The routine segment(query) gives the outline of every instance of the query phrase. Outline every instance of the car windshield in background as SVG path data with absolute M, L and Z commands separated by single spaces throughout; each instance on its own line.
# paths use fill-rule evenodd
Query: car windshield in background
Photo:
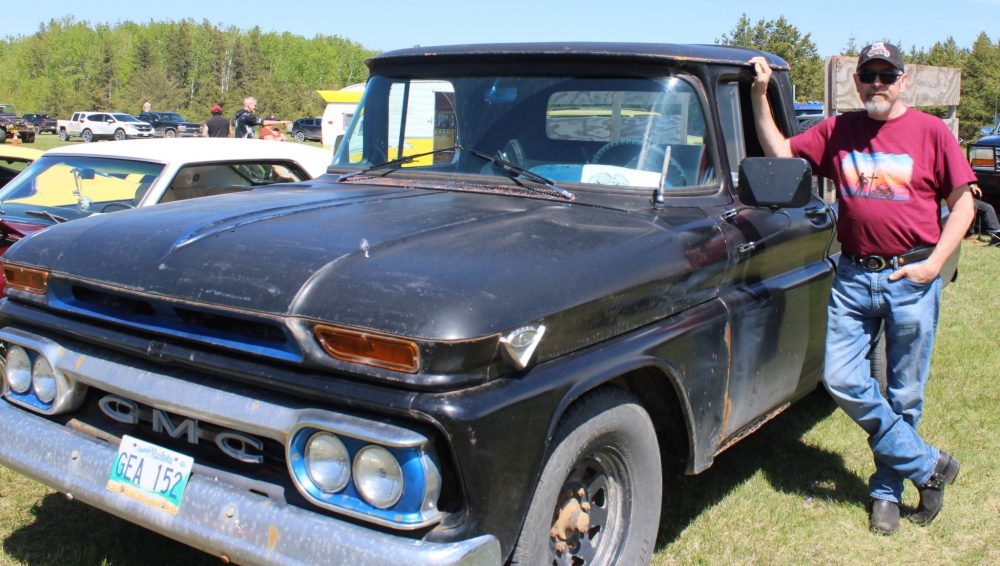
M 38 216 L 37 212 L 47 212 L 65 219 L 79 218 L 98 212 L 110 212 L 134 207 L 164 168 L 162 164 L 141 161 L 79 156 L 43 156 L 0 191 L 0 209 L 5 215 Z
M 159 113 L 159 119 L 163 121 L 172 121 L 179 122 L 184 121 L 184 118 L 180 115 L 176 113 Z
M 370 182 L 391 182 L 392 177 L 409 173 L 481 175 L 510 179 L 510 172 L 501 165 L 506 162 L 557 183 L 640 188 L 684 188 L 716 183 L 702 104 L 692 81 L 680 75 L 647 78 L 478 76 L 412 80 L 377 76 L 370 80 L 363 100 L 334 161 L 334 165 L 365 168 L 410 155 L 427 154 L 393 167 L 379 167 L 377 173 L 352 177 Z M 482 154 L 493 156 L 494 160 L 483 159 Z
M 117 120 L 123 122 L 137 122 L 141 121 L 134 116 L 122 113 L 115 113 L 111 115 Z

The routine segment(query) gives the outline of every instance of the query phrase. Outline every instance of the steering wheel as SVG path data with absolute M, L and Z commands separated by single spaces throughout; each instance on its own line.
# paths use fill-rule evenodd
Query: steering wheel
M 135 206 L 131 204 L 123 202 L 114 202 L 103 206 L 100 210 L 101 213 L 105 213 L 135 208 Z
M 644 145 L 646 148 L 646 165 L 653 164 L 661 166 L 666 153 L 662 147 L 650 145 L 647 146 L 643 140 L 636 138 L 623 138 L 605 144 L 594 153 L 592 163 L 620 166 L 635 169 L 639 168 L 639 161 Z M 668 186 L 686 186 L 690 184 L 682 168 L 675 158 L 671 157 L 668 172 Z M 650 170 L 647 166 L 644 170 Z

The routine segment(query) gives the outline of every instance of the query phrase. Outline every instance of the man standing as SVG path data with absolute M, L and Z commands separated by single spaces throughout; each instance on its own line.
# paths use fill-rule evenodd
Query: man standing
M 216 137 L 225 138 L 230 136 L 231 132 L 230 122 L 222 116 L 222 109 L 220 105 L 214 104 L 211 109 L 212 117 L 206 121 L 202 128 L 202 137 Z
M 940 119 L 908 107 L 899 99 L 908 79 L 898 47 L 879 41 L 862 49 L 854 76 L 855 86 L 866 110 L 837 115 L 788 140 L 775 125 L 766 96 L 772 70 L 761 56 L 749 60 L 757 72 L 751 95 L 758 136 L 767 155 L 805 158 L 816 174 L 832 179 L 837 188 L 839 201 L 838 238 L 843 246 L 829 300 L 824 384 L 839 406 L 867 432 L 876 470 L 869 480 L 870 506 L 869 527 L 884 536 L 895 532 L 899 525 L 899 508 L 905 480 L 913 481 L 920 494 L 919 507 L 910 519 L 921 526 L 931 523 L 942 508 L 944 486 L 956 480 L 960 463 L 946 452 L 927 444 L 916 431 L 922 412 L 938 313 L 941 284 L 939 273 L 948 257 L 957 249 L 975 213 L 968 185 L 976 179 L 957 141 Z M 888 387 L 884 398 L 865 360 L 883 323 L 885 327 Z M 951 212 L 943 230 L 940 225 L 939 202 L 944 198 Z
M 254 128 L 259 125 L 269 126 L 278 125 L 284 125 L 289 126 L 292 122 L 275 120 L 267 120 L 259 118 L 255 113 L 257 102 L 254 97 L 249 96 L 244 99 L 244 107 L 236 113 L 235 120 L 235 127 L 234 138 L 241 138 L 252 139 L 255 137 Z

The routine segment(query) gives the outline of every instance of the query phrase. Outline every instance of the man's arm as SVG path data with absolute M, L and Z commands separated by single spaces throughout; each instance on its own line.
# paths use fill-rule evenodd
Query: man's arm
M 904 276 L 917 284 L 928 284 L 939 274 L 947 259 L 957 250 L 975 215 L 973 198 L 968 185 L 962 185 L 952 191 L 947 200 L 949 215 L 944 226 L 938 243 L 929 258 L 925 262 L 902 267 L 891 274 L 888 280 L 897 280 Z
M 754 113 L 757 135 L 766 155 L 773 157 L 793 157 L 788 139 L 783 135 L 776 125 L 767 100 L 767 90 L 772 74 L 772 70 L 764 57 L 756 56 L 747 61 L 754 66 L 756 76 L 751 91 L 751 99 Z

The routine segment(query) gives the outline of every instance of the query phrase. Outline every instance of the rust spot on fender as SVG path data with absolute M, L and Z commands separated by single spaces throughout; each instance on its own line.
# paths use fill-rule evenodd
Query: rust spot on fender
M 268 530 L 267 550 L 272 551 L 276 547 L 279 537 L 279 533 L 277 527 L 273 525 L 269 525 Z
M 77 358 L 75 365 L 76 370 L 80 370 L 86 359 L 86 357 L 82 355 Z

